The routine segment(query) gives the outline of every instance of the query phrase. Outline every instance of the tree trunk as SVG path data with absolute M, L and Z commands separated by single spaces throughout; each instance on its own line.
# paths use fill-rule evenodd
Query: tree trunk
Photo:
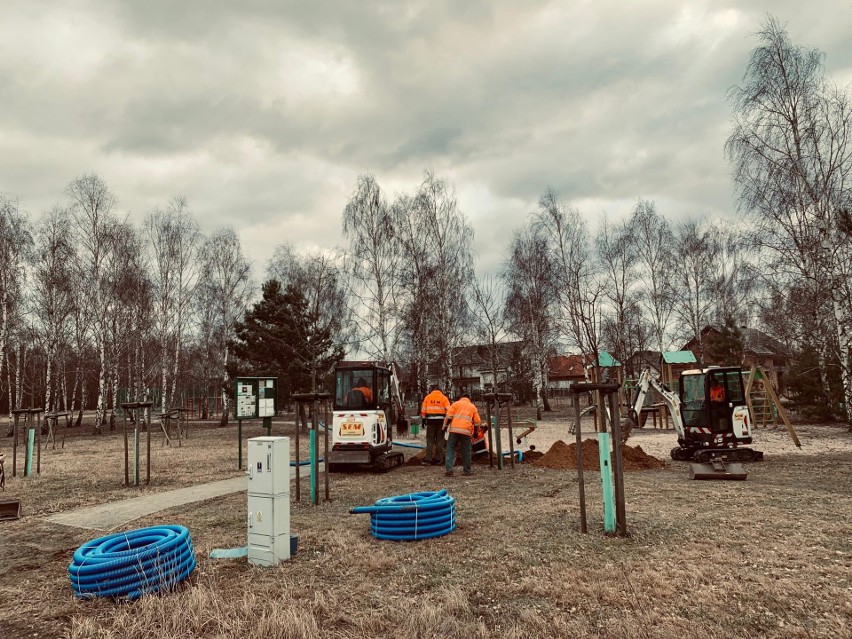
M 19 353 L 16 364 L 16 380 L 15 385 L 16 389 L 15 406 L 16 410 L 21 408 L 23 391 L 22 386 L 23 380 L 22 371 L 25 352 L 25 347 L 22 340 L 19 346 Z
M 226 388 L 228 379 L 227 367 L 229 358 L 229 349 L 226 343 L 224 351 L 224 368 L 222 382 L 222 413 L 219 426 L 224 427 L 228 425 L 229 411 L 229 395 Z
M 98 381 L 98 396 L 96 406 L 96 417 L 94 431 L 95 434 L 100 434 L 102 425 L 105 419 L 106 389 L 106 347 L 104 339 L 102 335 L 99 340 L 99 359 L 100 363 Z
M 833 302 L 839 350 L 839 357 L 844 395 L 845 418 L 851 432 L 852 430 L 852 360 L 852 324 L 850 314 L 843 307 L 844 302 L 848 304 L 848 300 L 841 301 L 835 298 Z
M 52 367 L 53 355 L 53 346 L 51 343 L 48 347 L 46 362 L 45 385 L 45 389 L 44 408 L 46 412 L 51 412 L 52 392 L 52 373 L 53 365 Z

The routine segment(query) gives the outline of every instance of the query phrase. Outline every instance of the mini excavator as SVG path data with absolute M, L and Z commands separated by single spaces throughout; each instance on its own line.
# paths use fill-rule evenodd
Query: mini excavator
M 393 450 L 393 426 L 400 432 L 406 432 L 408 428 L 399 386 L 396 364 L 370 361 L 342 361 L 337 364 L 335 371 L 336 378 L 332 429 L 332 448 L 329 454 L 329 471 L 333 472 L 356 466 L 368 466 L 383 473 L 402 465 L 404 457 L 401 452 Z
M 759 461 L 763 459 L 763 453 L 748 447 L 752 442 L 752 422 L 745 394 L 742 369 L 738 367 L 713 367 L 683 371 L 680 376 L 679 395 L 673 392 L 648 370 L 643 371 L 638 381 L 629 415 L 622 427 L 626 431 L 640 424 L 640 412 L 644 404 L 646 395 L 651 388 L 655 389 L 669 410 L 678 436 L 678 446 L 670 451 L 673 460 L 708 463 L 718 460 L 737 462 Z

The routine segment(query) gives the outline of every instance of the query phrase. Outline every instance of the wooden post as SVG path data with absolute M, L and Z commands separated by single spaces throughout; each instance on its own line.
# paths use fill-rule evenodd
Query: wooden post
M 319 461 L 318 422 L 318 403 L 315 397 L 312 403 L 312 417 L 311 422 L 312 426 L 311 435 L 311 492 L 312 502 L 315 506 L 319 504 L 318 467 Z
M 151 465 L 151 429 L 150 424 L 146 424 L 146 485 L 150 485 Z M 141 420 L 138 413 L 138 409 L 135 415 L 135 419 L 137 426 Z
M 511 400 L 508 400 L 507 405 L 507 413 L 509 437 L 510 451 L 510 465 L 513 470 L 515 468 L 514 451 L 514 437 L 513 433 L 512 424 L 511 408 L 512 404 Z
M 325 500 L 330 501 L 329 474 L 329 433 L 330 427 L 329 420 L 328 399 L 323 403 L 324 429 L 324 478 Z
M 486 400 L 486 417 L 488 428 L 488 443 L 489 463 L 489 467 L 493 468 L 493 454 L 494 448 L 493 425 L 491 417 L 491 405 L 490 401 Z
M 40 470 L 41 448 L 42 437 L 41 433 L 42 429 L 42 423 L 41 412 L 35 412 L 35 418 L 37 433 L 37 474 L 40 475 Z
M 302 402 L 297 400 L 296 422 L 295 445 L 295 461 L 296 465 L 295 482 L 295 501 L 300 502 L 300 434 L 303 424 L 303 418 L 304 410 Z
M 495 430 L 497 454 L 497 466 L 499 470 L 504 470 L 504 464 L 502 452 L 502 446 L 500 424 L 500 412 L 501 410 L 499 398 L 495 392 L 494 398 L 496 409 L 496 417 Z
M 13 477 L 16 477 L 17 461 L 18 428 L 19 415 L 16 411 L 14 414 L 13 429 L 13 448 L 12 469 Z
M 124 457 L 124 485 L 129 487 L 129 447 L 127 427 L 127 410 L 125 410 L 123 420 Z
M 627 534 L 625 501 L 623 475 L 623 467 L 621 433 L 620 423 L 616 415 L 615 396 L 609 392 L 609 400 L 612 419 L 613 445 L 615 453 L 615 461 L 614 468 L 616 511 L 616 521 L 619 535 L 624 536 Z
M 237 419 L 238 425 L 237 433 L 238 435 L 238 469 L 241 470 L 243 466 L 242 465 L 242 419 Z
M 139 478 L 139 442 L 140 444 L 139 435 L 139 427 L 138 422 L 134 428 L 134 473 L 133 471 L 134 479 L 134 486 L 139 486 L 140 479 Z
M 575 443 L 577 459 L 577 466 L 579 493 L 579 501 L 581 524 L 581 533 L 587 533 L 587 525 L 585 495 L 582 444 L 580 398 L 578 393 L 575 393 L 573 399 L 575 418 Z

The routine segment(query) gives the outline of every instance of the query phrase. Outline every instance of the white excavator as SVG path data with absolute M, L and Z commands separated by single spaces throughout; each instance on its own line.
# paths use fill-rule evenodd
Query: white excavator
M 651 388 L 657 391 L 662 401 L 668 408 L 678 436 L 678 446 L 671 450 L 672 459 L 680 461 L 692 461 L 704 463 L 717 459 L 728 461 L 755 461 L 763 459 L 763 453 L 747 447 L 751 442 L 752 421 L 745 396 L 742 368 L 736 367 L 712 367 L 684 371 L 679 378 L 679 394 L 675 394 L 649 370 L 644 370 L 638 380 L 629 417 L 622 423 L 622 430 L 627 432 L 631 429 L 642 424 L 640 419 L 646 396 Z
M 403 464 L 405 458 L 401 452 L 393 450 L 393 431 L 395 426 L 399 432 L 407 432 L 408 426 L 400 391 L 396 364 L 371 361 L 340 361 L 335 368 L 335 395 L 333 403 L 332 438 L 332 448 L 328 455 L 329 471 L 334 472 L 358 466 L 368 466 L 384 472 Z

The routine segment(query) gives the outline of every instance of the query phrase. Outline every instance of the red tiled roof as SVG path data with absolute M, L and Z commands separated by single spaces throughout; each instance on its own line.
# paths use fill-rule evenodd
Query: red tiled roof
M 584 378 L 584 358 L 579 355 L 571 355 L 567 356 L 561 355 L 557 355 L 549 358 L 549 370 L 548 375 L 550 379 L 575 377 L 580 378 Z

